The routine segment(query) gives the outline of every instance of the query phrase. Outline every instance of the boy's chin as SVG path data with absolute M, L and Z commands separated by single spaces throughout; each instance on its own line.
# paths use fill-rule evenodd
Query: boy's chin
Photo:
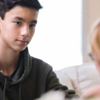
M 25 50 L 26 47 L 22 48 L 14 48 L 14 51 L 20 52 L 24 50 Z

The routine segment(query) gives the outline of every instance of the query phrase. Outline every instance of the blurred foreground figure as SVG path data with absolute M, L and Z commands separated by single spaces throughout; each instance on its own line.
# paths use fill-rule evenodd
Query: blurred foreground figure
M 90 41 L 91 47 L 91 52 L 92 50 L 91 55 L 92 59 L 93 59 L 98 70 L 100 73 L 100 20 L 95 23 L 91 33 Z M 96 100 L 100 100 L 100 90 L 100 85 L 96 86 L 95 86 L 88 89 L 87 90 L 83 95 L 84 98 L 88 98 L 95 97 L 99 98 L 99 99 L 93 99 Z M 90 70 L 91 72 L 91 69 Z
M 41 96 L 40 98 L 36 99 L 37 100 L 65 100 L 65 93 L 62 91 L 50 91 L 46 93 Z
M 57 91 L 52 90 L 42 95 L 40 98 L 34 100 L 84 100 L 80 98 L 73 98 L 69 99 L 65 98 L 65 94 L 66 95 L 64 91 L 59 90 Z
M 35 32 L 39 10 L 40 9 L 42 8 L 38 0 L 0 0 L 0 100 L 32 100 L 36 98 L 38 98 L 44 93 L 45 93 L 50 90 L 61 90 L 65 92 L 65 97 L 68 98 L 78 97 L 75 93 L 75 91 L 73 90 L 69 90 L 68 87 L 61 85 L 55 74 L 52 70 L 52 67 L 48 64 L 41 60 L 33 57 L 29 54 L 27 45 L 29 44 Z

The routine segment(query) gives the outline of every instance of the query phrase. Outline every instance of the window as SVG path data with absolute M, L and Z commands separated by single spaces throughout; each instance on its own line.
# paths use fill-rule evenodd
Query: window
M 83 63 L 82 62 L 82 54 L 81 45 L 82 41 L 81 37 L 82 33 L 82 1 L 80 0 L 41 0 L 41 4 L 43 5 L 43 9 L 39 11 L 38 23 L 36 27 L 36 31 L 30 44 L 29 45 L 29 51 L 31 55 L 37 58 L 39 58 L 43 60 L 49 64 L 52 65 L 53 69 L 56 70 L 62 69 L 62 68 L 79 64 Z

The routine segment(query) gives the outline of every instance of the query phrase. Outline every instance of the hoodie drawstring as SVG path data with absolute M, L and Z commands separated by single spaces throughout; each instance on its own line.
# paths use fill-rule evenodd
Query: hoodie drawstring
M 19 86 L 19 100 L 21 100 L 21 89 L 22 81 Z
M 3 92 L 3 100 L 5 100 L 5 93 L 7 81 L 7 79 L 5 77 L 5 82 Z

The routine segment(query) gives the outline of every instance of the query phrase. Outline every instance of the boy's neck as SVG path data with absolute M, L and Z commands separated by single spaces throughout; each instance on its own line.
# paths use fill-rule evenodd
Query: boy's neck
M 3 74 L 7 76 L 11 75 L 14 71 L 18 62 L 20 53 L 18 52 L 13 52 L 12 50 L 12 52 L 8 50 L 7 49 L 4 53 L 1 49 L 0 51 L 0 70 Z

